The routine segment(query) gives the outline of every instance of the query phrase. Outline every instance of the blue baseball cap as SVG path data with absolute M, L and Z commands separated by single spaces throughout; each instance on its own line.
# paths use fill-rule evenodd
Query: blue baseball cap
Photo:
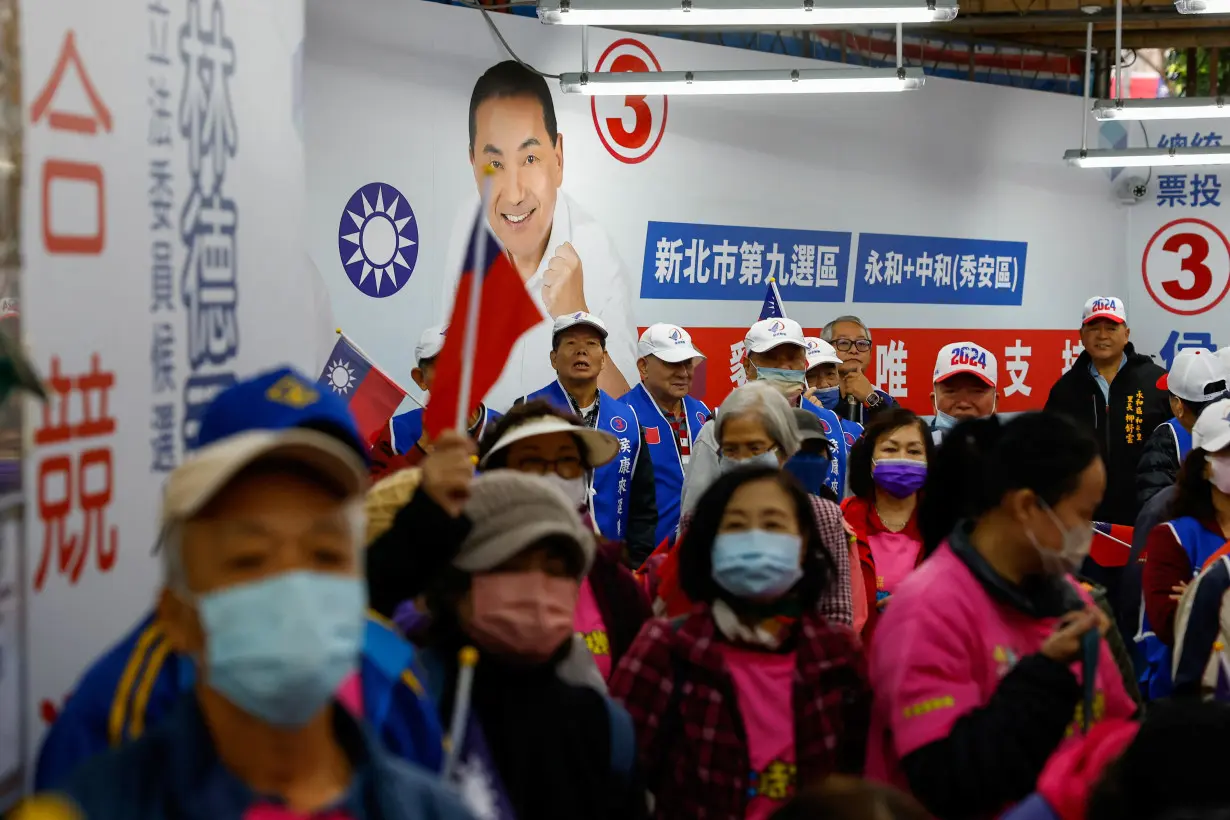
M 278 368 L 236 383 L 217 395 L 205 410 L 201 418 L 195 447 L 199 449 L 236 435 L 257 430 L 276 431 L 298 428 L 318 430 L 336 438 L 354 449 L 367 462 L 369 453 L 346 402 L 330 390 L 322 390 L 314 380 L 291 368 Z

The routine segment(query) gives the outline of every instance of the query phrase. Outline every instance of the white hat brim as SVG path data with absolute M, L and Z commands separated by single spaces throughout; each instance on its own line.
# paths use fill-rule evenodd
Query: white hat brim
M 772 339 L 757 345 L 747 347 L 748 352 L 760 354 L 764 353 L 786 344 L 797 346 L 806 350 L 806 346 L 805 342 L 799 340 L 787 338 L 781 339 Z
M 676 346 L 669 349 L 659 351 L 653 350 L 647 352 L 642 356 L 653 356 L 667 363 L 674 364 L 690 360 L 701 359 L 707 358 L 691 344 L 685 346 Z
M 616 458 L 619 452 L 619 440 L 614 436 L 604 431 L 576 425 L 555 416 L 545 416 L 524 423 L 506 432 L 484 457 L 480 466 L 484 466 L 493 454 L 507 448 L 514 443 L 538 436 L 559 433 L 567 433 L 577 436 L 585 448 L 587 459 L 591 467 L 603 466 Z
M 348 499 L 363 494 L 368 482 L 368 472 L 357 452 L 334 437 L 322 432 L 300 428 L 283 430 L 255 430 L 225 438 L 190 455 L 169 477 L 163 499 L 163 521 L 182 520 L 196 515 L 211 501 L 243 470 L 259 460 L 276 457 L 301 464 L 337 481 Z

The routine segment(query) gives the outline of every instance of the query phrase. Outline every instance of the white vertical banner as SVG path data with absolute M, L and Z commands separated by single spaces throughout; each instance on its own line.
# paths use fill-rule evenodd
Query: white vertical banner
M 303 151 L 297 98 L 303 28 L 303 0 L 145 0 L 125 4 L 93 0 L 42 0 L 23 4 L 21 22 L 26 140 L 23 241 L 28 287 L 23 302 L 23 321 L 34 361 L 47 382 L 49 402 L 27 414 L 26 629 L 26 756 L 33 761 L 41 737 L 88 664 L 123 636 L 150 607 L 160 580 L 158 560 L 153 554 L 162 481 L 191 445 L 201 409 L 220 389 L 254 371 L 287 362 L 309 370 L 315 367 L 317 298 L 302 252 Z
M 1230 314 L 1230 171 L 1221 166 L 1138 169 L 1122 172 L 1146 178 L 1146 195 L 1128 210 L 1128 274 L 1131 285 L 1127 296 L 1132 339 L 1139 351 L 1154 355 L 1161 365 L 1168 367 L 1175 353 L 1184 348 L 1230 346 L 1230 331 L 1226 319 Z M 1225 120 L 1181 120 L 1148 123 L 1148 138 L 1141 141 L 1152 147 L 1213 147 L 1230 144 L 1230 131 Z M 1129 136 L 1139 132 L 1139 124 L 1128 122 Z

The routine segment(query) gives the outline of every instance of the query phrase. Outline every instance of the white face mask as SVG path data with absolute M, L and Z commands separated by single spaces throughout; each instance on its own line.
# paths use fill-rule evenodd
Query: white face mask
M 1207 458 L 1210 474 L 1210 483 L 1224 494 L 1230 495 L 1230 454 L 1210 454 Z
M 1094 532 L 1092 521 L 1087 527 L 1081 525 L 1068 529 L 1047 503 L 1039 499 L 1039 503 L 1061 533 L 1062 543 L 1058 551 L 1041 546 L 1032 531 L 1027 532 L 1028 538 L 1040 557 L 1044 571 L 1051 575 L 1064 575 L 1078 571 L 1090 553 Z
M 562 491 L 569 500 L 573 502 L 575 508 L 579 511 L 588 511 L 589 501 L 589 486 L 587 480 L 583 477 L 569 479 L 563 478 L 553 472 L 548 472 L 543 477 Z

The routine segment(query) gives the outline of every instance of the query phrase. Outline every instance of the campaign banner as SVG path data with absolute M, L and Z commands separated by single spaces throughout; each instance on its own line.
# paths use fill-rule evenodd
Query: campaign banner
M 858 238 L 858 252 L 853 301 L 915 304 L 976 305 L 1021 305 L 1025 286 L 1026 243 L 861 233 Z
M 639 296 L 649 299 L 749 300 L 763 294 L 764 284 L 770 279 L 776 280 L 782 299 L 794 302 L 844 302 L 851 240 L 850 233 L 655 222 L 649 222 Z
M 543 322 L 512 344 L 506 371 L 485 399 L 496 411 L 553 381 L 551 325 L 558 318 L 585 309 L 606 323 L 608 361 L 599 384 L 614 395 L 637 381 L 637 329 L 659 321 L 732 336 L 720 346 L 726 351 L 758 313 L 769 276 L 778 284 L 786 314 L 814 330 L 843 314 L 857 314 L 880 339 L 881 329 L 933 330 L 959 340 L 965 328 L 1020 328 L 1021 348 L 1050 349 L 1045 331 L 1076 332 L 1083 303 L 1094 294 L 1124 295 L 1128 279 L 1122 211 L 1105 176 L 1068 167 L 1060 160 L 1071 139 L 1071 98 L 929 77 L 924 89 L 906 94 L 594 96 L 561 93 L 559 83 L 513 61 L 477 10 L 455 6 L 352 0 L 346 4 L 315 3 L 308 6 L 304 104 L 327 115 L 311 119 L 307 131 L 309 252 L 326 283 L 338 323 L 389 375 L 409 386 L 416 340 L 425 328 L 446 322 L 487 167 L 493 170 L 488 220 L 543 314 Z M 818 61 L 591 27 L 587 36 L 595 70 L 640 72 L 825 67 Z M 497 12 L 490 17 L 519 59 L 545 75 L 576 69 L 576 32 Z M 709 379 L 722 377 L 727 352 L 705 364 Z M 370 122 L 377 111 L 380 123 L 355 144 L 354 123 Z M 1008 103 L 1015 114 L 1011 129 L 996 119 Z M 1014 391 L 1009 402 L 1035 402 L 1039 386 L 1031 398 Z
M 131 630 L 149 610 L 161 581 L 160 560 L 155 553 L 163 482 L 193 444 L 202 409 L 220 390 L 257 370 L 288 362 L 311 372 L 319 345 L 315 301 L 302 253 L 303 152 L 295 96 L 298 48 L 302 41 L 302 0 L 277 0 L 252 6 L 239 0 L 156 0 L 134 4 L 99 3 L 94 0 L 43 0 L 22 4 L 20 25 L 25 156 L 22 241 L 28 275 L 22 302 L 23 331 L 48 392 L 48 402 L 27 413 L 26 485 L 24 756 L 31 766 L 42 738 L 87 665 Z
M 1223 200 L 1223 183 L 1230 187 L 1230 176 L 1221 166 L 1156 169 L 1154 174 L 1137 179 L 1118 177 L 1119 184 L 1133 183 L 1139 187 L 1138 205 L 1128 208 L 1126 238 L 1129 280 L 1126 302 L 1131 338 L 1137 350 L 1154 356 L 1158 363 L 1168 368 L 1179 350 L 1196 347 L 1214 350 L 1230 343 L 1226 319 L 1230 287 L 1230 199 Z M 1150 141 L 1137 123 L 1119 123 L 1113 131 L 1124 147 L 1215 147 L 1224 144 L 1225 121 L 1193 120 L 1159 124 Z
M 871 382 L 906 407 L 922 415 L 932 415 L 932 379 L 940 348 L 957 341 L 968 341 L 980 345 L 997 356 L 999 376 L 997 409 L 1004 412 L 1039 410 L 1044 406 L 1051 387 L 1075 362 L 1083 350 L 1077 330 L 981 329 L 942 330 L 909 328 L 875 328 L 872 333 L 873 345 L 866 373 Z M 714 410 L 734 387 L 746 383 L 744 337 L 747 328 L 688 328 L 695 345 L 707 357 L 702 368 L 698 368 L 693 394 Z M 820 328 L 804 328 L 806 335 L 819 336 Z

